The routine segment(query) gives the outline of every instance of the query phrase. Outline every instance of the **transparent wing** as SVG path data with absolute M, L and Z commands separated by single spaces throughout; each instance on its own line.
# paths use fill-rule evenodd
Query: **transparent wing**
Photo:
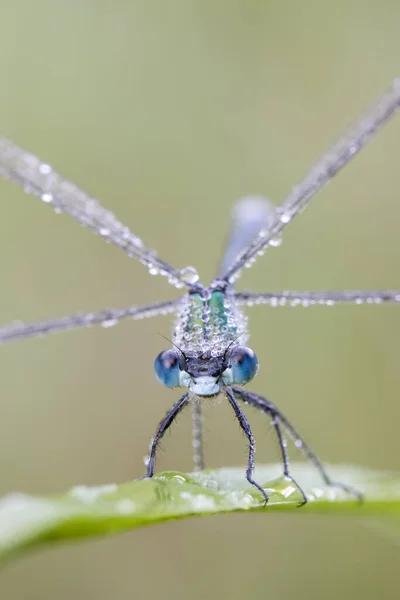
M 165 315 L 176 311 L 180 305 L 181 299 L 163 302 L 142 306 L 136 306 L 118 309 L 107 309 L 99 312 L 79 314 L 31 324 L 27 324 L 20 322 L 13 323 L 0 329 L 0 344 L 14 340 L 38 336 L 58 331 L 87 327 L 97 324 L 101 324 L 105 327 L 112 326 L 122 319 L 127 317 L 131 317 L 135 319 L 153 317 L 159 315 Z
M 365 304 L 400 303 L 400 290 L 350 290 L 348 291 L 322 291 L 314 292 L 306 291 L 302 292 L 294 291 L 286 291 L 279 293 L 264 293 L 240 292 L 235 293 L 234 297 L 238 302 L 249 306 L 253 306 L 257 304 L 267 304 L 271 306 L 299 306 L 322 305 L 332 306 L 338 303 Z
M 190 267 L 178 271 L 156 256 L 154 252 L 145 247 L 142 241 L 117 219 L 113 213 L 103 207 L 96 201 L 72 183 L 64 179 L 47 164 L 17 146 L 5 138 L 0 137 L 0 174 L 23 187 L 25 192 L 40 197 L 42 201 L 52 206 L 56 211 L 68 214 L 81 224 L 102 237 L 145 265 L 149 270 L 151 274 L 160 274 L 166 276 L 171 284 L 181 287 L 185 285 L 189 287 L 198 280 L 198 276 L 194 269 Z
M 365 146 L 380 128 L 386 122 L 393 116 L 400 104 L 400 78 L 394 81 L 390 89 L 381 96 L 358 121 L 349 128 L 341 137 L 321 158 L 311 169 L 302 181 L 291 192 L 284 202 L 276 208 L 275 217 L 269 223 L 267 227 L 262 229 L 222 275 L 222 279 L 229 282 L 233 282 L 244 265 L 252 263 L 258 254 L 262 254 L 263 250 L 270 245 L 272 240 L 277 237 L 290 221 L 305 208 L 310 201 L 334 176 L 342 168 Z

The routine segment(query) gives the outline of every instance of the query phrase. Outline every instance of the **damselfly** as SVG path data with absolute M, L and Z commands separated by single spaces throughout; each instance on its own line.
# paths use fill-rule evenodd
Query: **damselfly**
M 267 503 L 268 493 L 254 478 L 255 443 L 249 423 L 241 407 L 241 403 L 252 405 L 270 418 L 279 443 L 285 477 L 293 481 L 301 492 L 303 505 L 308 500 L 302 489 L 290 475 L 284 430 L 317 469 L 327 485 L 339 487 L 361 498 L 361 494 L 350 486 L 333 481 L 317 457 L 280 410 L 268 399 L 243 388 L 258 371 L 258 361 L 254 352 L 247 346 L 247 323 L 240 306 L 257 304 L 278 305 L 330 305 L 343 302 L 354 304 L 392 302 L 400 302 L 400 290 L 370 291 L 341 291 L 261 293 L 235 291 L 234 283 L 244 267 L 249 267 L 269 246 L 273 246 L 283 230 L 307 205 L 310 201 L 355 154 L 364 147 L 384 123 L 392 117 L 400 105 L 400 79 L 396 79 L 390 88 L 320 159 L 280 205 L 276 207 L 258 197 L 246 197 L 236 205 L 233 212 L 233 226 L 217 276 L 209 286 L 202 285 L 195 269 L 189 266 L 179 270 L 161 259 L 111 213 L 88 195 L 53 171 L 50 165 L 41 161 L 4 138 L 0 138 L 0 173 L 24 188 L 25 192 L 37 196 L 56 211 L 68 214 L 93 232 L 101 236 L 147 267 L 150 273 L 162 275 L 175 287 L 187 289 L 180 299 L 99 312 L 75 315 L 33 324 L 12 324 L 0 329 L 0 342 L 4 342 L 97 324 L 110 325 L 126 317 L 139 318 L 176 313 L 176 319 L 171 348 L 160 353 L 155 360 L 155 374 L 160 382 L 170 388 L 180 387 L 188 389 L 168 412 L 159 425 L 150 447 L 145 477 L 152 477 L 158 443 L 178 414 L 190 403 L 193 407 L 193 442 L 195 469 L 203 469 L 201 398 L 224 394 L 249 442 L 249 451 L 246 475 L 248 482 L 257 488 Z

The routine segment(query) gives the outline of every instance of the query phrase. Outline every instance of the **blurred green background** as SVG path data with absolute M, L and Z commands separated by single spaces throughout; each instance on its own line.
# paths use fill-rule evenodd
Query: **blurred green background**
M 239 1 L 3 0 L 0 9 L 0 131 L 41 157 L 108 206 L 165 259 L 178 267 L 193 263 L 207 282 L 214 274 L 233 201 L 243 194 L 262 193 L 278 202 L 344 128 L 400 74 L 400 3 L 391 1 L 283 2 Z M 13 599 L 204 598 L 327 598 L 393 598 L 399 582 L 399 548 L 351 518 L 310 517 L 300 511 L 292 515 L 246 514 L 178 522 L 29 556 L 0 574 L 0 597 Z M 158 334 L 170 335 L 171 318 L 160 318 L 56 335 L 2 347 L 0 367 L 0 493 L 19 490 L 35 493 L 61 491 L 77 483 L 93 484 L 127 480 L 143 473 L 143 457 L 157 423 L 178 395 L 159 386 L 153 375 L 153 359 L 167 342 Z M 380 469 L 399 469 L 399 345 L 400 309 L 394 305 L 302 309 L 255 307 L 251 312 L 252 343 L 262 366 L 252 387 L 279 404 L 325 461 L 352 463 Z M 271 249 L 239 283 L 254 290 L 399 287 L 399 180 L 400 118 L 396 118 L 285 233 L 282 248 Z M 162 278 L 149 277 L 145 268 L 7 182 L 0 181 L 0 321 L 42 319 L 77 312 L 165 299 L 178 295 Z M 246 464 L 246 443 L 229 408 L 221 401 L 206 409 L 206 451 L 208 466 Z M 156 468 L 191 470 L 190 411 L 165 439 Z M 261 416 L 252 412 L 251 419 L 258 444 L 257 461 L 266 462 L 279 458 L 270 430 Z

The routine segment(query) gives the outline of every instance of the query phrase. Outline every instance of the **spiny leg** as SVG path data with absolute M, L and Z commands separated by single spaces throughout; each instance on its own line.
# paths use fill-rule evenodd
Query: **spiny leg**
M 255 441 L 249 424 L 246 417 L 237 402 L 234 395 L 234 388 L 225 388 L 228 399 L 235 413 L 237 419 L 249 442 L 249 454 L 248 463 L 246 471 L 246 475 L 247 481 L 258 489 L 263 496 L 266 504 L 269 499 L 268 495 L 264 489 L 253 479 L 255 448 Z
M 166 431 L 180 412 L 188 402 L 189 393 L 185 393 L 180 399 L 168 412 L 165 417 L 160 423 L 154 438 L 152 439 L 147 460 L 147 470 L 144 478 L 151 478 L 154 473 L 154 466 L 157 446 Z
M 357 497 L 360 502 L 363 500 L 363 494 L 353 487 L 339 482 L 333 481 L 327 472 L 325 468 L 319 459 L 288 420 L 274 404 L 265 398 L 258 395 L 233 386 L 231 390 L 245 402 L 255 407 L 265 413 L 271 415 L 275 415 L 283 425 L 294 442 L 295 446 L 301 450 L 318 471 L 326 485 L 341 489 Z
M 196 472 L 204 470 L 203 437 L 202 432 L 203 418 L 201 409 L 200 400 L 197 396 L 192 399 L 192 406 L 193 410 L 192 417 L 192 443 L 193 457 L 194 469 Z

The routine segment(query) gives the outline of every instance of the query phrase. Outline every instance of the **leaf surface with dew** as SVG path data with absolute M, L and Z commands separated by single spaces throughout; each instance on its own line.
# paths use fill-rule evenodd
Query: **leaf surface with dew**
M 270 497 L 268 505 L 264 506 L 261 494 L 246 482 L 243 468 L 225 468 L 190 474 L 175 472 L 163 472 L 151 479 L 134 481 L 117 485 L 111 484 L 94 487 L 76 486 L 63 495 L 41 497 L 18 493 L 11 494 L 0 500 L 0 560 L 4 562 L 25 550 L 76 539 L 115 533 L 170 520 L 196 516 L 245 511 L 263 511 L 267 514 L 274 511 L 295 510 L 298 516 L 314 513 L 352 515 L 358 517 L 392 517 L 386 524 L 397 534 L 400 530 L 400 476 L 392 473 L 380 472 L 349 466 L 330 466 L 329 471 L 333 479 L 353 485 L 365 494 L 365 501 L 361 504 L 350 495 L 338 489 L 323 486 L 313 468 L 304 464 L 295 464 L 296 476 L 306 493 L 309 501 L 303 508 L 297 509 L 302 496 L 291 480 L 281 477 L 281 465 L 268 465 L 256 467 L 256 478 L 265 488 Z

